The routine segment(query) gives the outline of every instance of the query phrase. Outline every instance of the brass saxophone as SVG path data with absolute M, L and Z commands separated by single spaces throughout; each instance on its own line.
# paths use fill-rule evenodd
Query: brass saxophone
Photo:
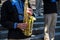
M 35 19 L 36 21 L 36 18 L 32 16 L 27 13 L 28 4 L 28 0 L 25 0 L 24 7 L 24 18 L 23 22 L 28 24 L 29 25 L 25 28 L 27 29 L 24 29 L 23 33 L 25 34 L 23 35 L 30 36 L 32 33 L 33 23 Z

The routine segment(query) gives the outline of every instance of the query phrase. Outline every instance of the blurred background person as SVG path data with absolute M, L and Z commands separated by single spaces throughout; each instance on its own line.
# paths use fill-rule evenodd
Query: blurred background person
M 56 2 L 59 0 L 43 0 L 44 4 L 44 21 L 45 19 L 44 26 L 44 40 L 54 40 L 55 34 L 55 29 L 57 18 L 57 7 Z

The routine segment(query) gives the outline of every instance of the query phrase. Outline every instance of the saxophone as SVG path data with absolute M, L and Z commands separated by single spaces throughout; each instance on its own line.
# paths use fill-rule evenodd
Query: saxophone
M 23 35 L 30 36 L 32 33 L 33 23 L 35 19 L 36 21 L 36 18 L 32 16 L 27 13 L 28 4 L 28 0 L 25 0 L 24 7 L 24 17 L 23 22 L 28 24 L 26 28 L 27 29 L 24 29 L 23 33 L 25 34 Z

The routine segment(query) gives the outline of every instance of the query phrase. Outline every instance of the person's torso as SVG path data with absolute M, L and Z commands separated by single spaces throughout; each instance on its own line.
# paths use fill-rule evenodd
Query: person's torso
M 7 17 L 8 15 L 7 19 L 12 21 L 15 22 L 19 22 L 20 20 L 20 23 L 22 19 L 23 21 L 24 11 L 23 9 L 22 13 L 18 13 L 18 11 L 15 5 L 11 5 L 13 4 L 9 1 L 7 1 L 8 5 L 7 3 Z M 21 16 L 23 17 L 18 17 Z M 20 10 L 21 10 L 21 9 L 20 8 Z
M 56 2 L 52 2 L 51 0 L 43 0 L 44 4 L 44 12 L 48 14 L 49 13 L 56 13 L 57 11 L 57 7 Z
M 15 23 L 15 22 L 19 23 L 23 23 L 23 20 L 20 20 L 19 17 L 20 13 L 19 15 L 16 7 L 17 6 L 12 6 L 11 2 L 7 1 L 8 5 L 7 3 L 7 12 L 8 10 L 7 15 L 7 20 L 9 20 Z M 31 36 L 25 36 L 22 31 L 23 30 L 17 29 L 12 29 L 10 30 L 9 30 L 8 34 L 8 38 L 14 39 L 12 38 L 21 39 L 22 39 L 30 37 Z M 20 14 L 23 16 L 25 14 Z

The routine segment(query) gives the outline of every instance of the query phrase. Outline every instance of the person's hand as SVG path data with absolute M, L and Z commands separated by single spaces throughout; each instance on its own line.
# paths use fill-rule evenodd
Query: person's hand
M 18 23 L 17 25 L 17 29 L 18 28 L 22 30 L 26 29 L 27 25 L 27 23 Z
M 30 15 L 34 15 L 32 14 L 33 12 L 31 8 L 27 8 L 27 13 Z

